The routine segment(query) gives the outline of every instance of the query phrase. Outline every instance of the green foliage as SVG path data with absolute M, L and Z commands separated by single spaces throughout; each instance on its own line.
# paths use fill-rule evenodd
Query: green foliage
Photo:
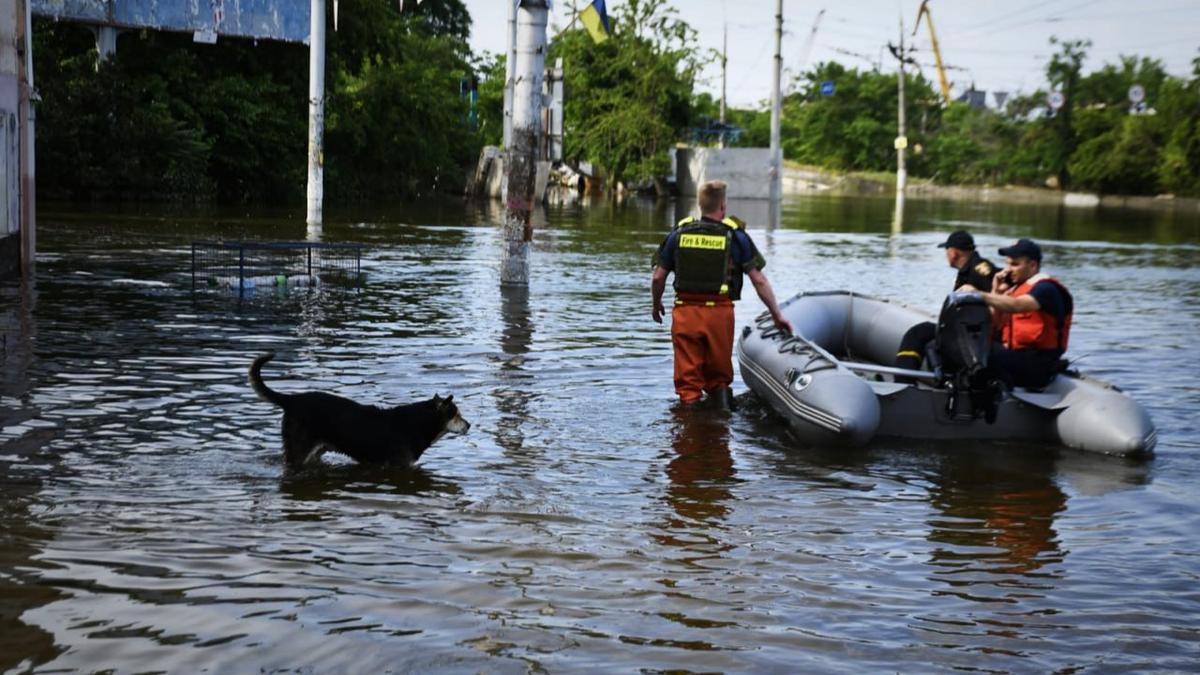
M 786 98 L 783 105 L 782 142 L 785 157 L 791 160 L 842 170 L 891 170 L 896 162 L 893 141 L 897 134 L 897 75 L 871 71 L 861 71 L 832 62 L 819 64 L 799 78 L 800 91 Z M 918 125 L 921 115 L 937 117 L 937 111 L 929 106 L 936 97 L 929 83 L 919 76 L 909 75 L 906 79 L 906 91 L 909 142 L 912 146 L 924 141 Z M 836 95 L 828 97 L 820 95 L 821 82 L 832 79 L 836 86 Z M 920 166 L 921 158 L 914 155 L 910 171 Z
M 456 35 L 430 35 L 425 17 L 398 15 L 392 2 L 358 0 L 353 11 L 343 16 L 338 32 L 330 36 L 332 84 L 328 99 L 326 146 L 327 193 L 337 200 L 410 197 L 438 190 L 449 191 L 461 189 L 468 164 L 476 158 L 479 140 L 467 124 L 468 101 L 462 94 L 463 85 L 472 75 L 466 44 Z
M 74 24 L 36 20 L 36 78 L 42 99 L 38 109 L 39 189 L 44 196 L 69 198 L 204 200 L 276 202 L 303 198 L 307 157 L 308 48 L 303 45 L 221 38 L 216 46 L 194 44 L 189 35 L 148 31 L 122 33 L 114 59 L 97 67 L 94 44 L 87 30 Z M 471 20 L 460 0 L 428 0 L 399 14 L 393 0 L 357 0 L 340 13 L 338 31 L 328 33 L 325 149 L 326 193 L 331 199 L 394 198 L 459 187 L 478 148 L 478 138 L 468 124 L 462 85 L 473 75 L 466 42 Z
M 478 130 L 482 144 L 500 146 L 503 140 L 504 114 L 504 97 L 506 60 L 504 56 L 487 55 L 475 66 L 480 75 L 477 104 L 479 124 Z
M 669 165 L 667 151 L 693 122 L 692 92 L 695 75 L 712 54 L 697 48 L 696 34 L 664 0 L 627 0 L 618 14 L 610 15 L 611 38 L 596 45 L 583 29 L 566 31 L 552 43 L 547 61 L 563 57 L 565 70 L 564 151 L 566 158 L 592 161 L 611 180 L 645 181 L 665 174 Z

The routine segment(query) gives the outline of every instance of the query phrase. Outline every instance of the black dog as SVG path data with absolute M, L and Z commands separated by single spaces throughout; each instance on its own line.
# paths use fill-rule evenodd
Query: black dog
M 256 357 L 249 369 L 250 384 L 261 398 L 283 408 L 282 431 L 285 461 L 290 465 L 299 466 L 316 459 L 325 451 L 339 452 L 363 463 L 414 464 L 425 450 L 446 432 L 465 433 L 471 424 L 462 418 L 451 396 L 444 399 L 437 396 L 425 401 L 388 408 L 362 405 L 342 397 L 322 392 L 307 392 L 296 394 L 282 394 L 267 387 L 261 377 L 261 367 L 275 356 L 273 352 Z

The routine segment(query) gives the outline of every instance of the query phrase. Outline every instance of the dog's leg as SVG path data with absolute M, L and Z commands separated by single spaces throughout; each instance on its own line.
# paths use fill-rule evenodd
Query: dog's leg
M 318 445 L 315 440 L 305 427 L 285 412 L 282 421 L 282 433 L 285 461 L 291 466 L 301 466 L 313 459 L 320 456 Z

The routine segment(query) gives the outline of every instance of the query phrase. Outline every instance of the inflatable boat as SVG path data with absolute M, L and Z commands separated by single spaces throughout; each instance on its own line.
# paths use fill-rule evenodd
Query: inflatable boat
M 877 437 L 1022 441 L 1057 444 L 1114 455 L 1145 456 L 1152 453 L 1158 435 L 1144 407 L 1115 386 L 1064 368 L 1043 390 L 1005 387 L 986 366 L 991 336 L 991 315 L 978 293 L 951 293 L 938 318 L 906 305 L 846 291 L 800 293 L 781 304 L 781 311 L 796 331 L 791 336 L 778 330 L 766 311 L 741 331 L 737 347 L 741 376 L 754 393 L 785 418 L 797 439 L 813 445 L 862 445 Z M 903 335 L 916 323 L 936 321 L 938 337 L 927 347 L 924 360 L 928 370 L 909 370 L 892 367 Z

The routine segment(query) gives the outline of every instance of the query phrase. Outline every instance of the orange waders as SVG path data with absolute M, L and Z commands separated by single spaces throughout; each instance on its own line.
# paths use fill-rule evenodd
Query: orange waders
M 730 386 L 733 380 L 732 352 L 734 337 L 734 304 L 727 296 L 691 294 L 677 294 L 672 314 L 671 334 L 674 351 L 674 382 L 677 393 L 685 404 L 701 399 L 702 392 L 711 393 Z

